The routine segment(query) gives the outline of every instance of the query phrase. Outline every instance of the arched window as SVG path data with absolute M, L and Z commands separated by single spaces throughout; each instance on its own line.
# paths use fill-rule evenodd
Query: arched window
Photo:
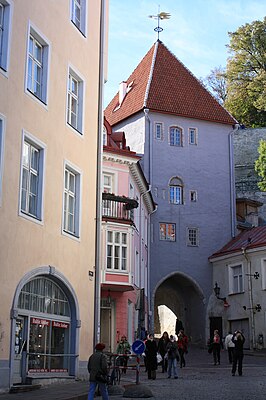
M 181 179 L 177 177 L 172 177 L 169 183 L 169 195 L 170 203 L 175 204 L 183 204 L 183 183 Z
M 169 136 L 169 142 L 171 146 L 183 146 L 183 133 L 182 128 L 174 126 L 175 127 L 170 127 Z
M 37 277 L 26 283 L 22 289 L 20 295 L 19 294 L 18 308 L 37 312 L 69 317 L 70 315 L 70 308 L 68 300 L 65 294 L 59 286 L 55 282 L 48 278 L 44 277 Z

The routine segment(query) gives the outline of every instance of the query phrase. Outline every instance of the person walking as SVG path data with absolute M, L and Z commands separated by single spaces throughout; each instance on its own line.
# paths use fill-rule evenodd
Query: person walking
M 173 369 L 173 374 L 175 379 L 179 378 L 178 377 L 177 368 L 177 363 L 179 360 L 179 358 L 177 344 L 173 335 L 170 335 L 170 340 L 168 344 L 167 343 L 167 348 L 168 368 L 168 376 L 169 380 L 171 377 L 172 371 Z
M 95 347 L 95 352 L 89 357 L 88 364 L 88 371 L 90 375 L 89 379 L 90 383 L 88 395 L 88 400 L 94 400 L 94 396 L 97 385 L 99 387 L 101 394 L 103 400 L 109 400 L 109 397 L 107 389 L 107 382 L 108 368 L 107 357 L 103 354 L 103 350 L 105 347 L 105 343 L 97 343 Z
M 126 354 L 130 354 L 131 352 L 131 347 L 125 335 L 123 335 L 117 347 L 116 352 L 117 354 L 121 354 L 120 359 L 120 365 L 123 367 L 122 370 L 123 373 L 126 373 L 126 370 L 129 356 Z
M 182 321 L 177 318 L 176 319 L 175 329 L 175 333 L 177 336 L 180 330 L 184 330 L 183 324 Z
M 187 347 L 188 349 L 188 338 L 185 334 L 183 330 L 180 330 L 177 338 L 177 342 L 178 350 L 180 357 L 180 368 L 185 367 L 186 364 L 184 356 L 188 352 Z
M 154 380 L 156 379 L 157 361 L 157 345 L 153 335 L 149 333 L 146 343 L 145 353 L 146 357 L 146 365 L 148 377 L 148 379 L 152 379 Z
M 163 374 L 166 370 L 167 372 L 168 362 L 167 357 L 165 357 L 167 353 L 166 347 L 169 342 L 170 341 L 169 336 L 167 331 L 165 331 L 159 340 L 158 345 L 158 351 L 162 358 L 162 363 L 161 361 L 162 367 L 162 372 Z
M 234 348 L 233 355 L 232 374 L 232 376 L 235 376 L 236 370 L 237 368 L 239 376 L 242 376 L 242 367 L 244 354 L 243 353 L 243 346 L 245 342 L 245 338 L 241 331 L 237 330 L 233 335 L 232 340 L 235 346 Z
M 221 349 L 223 346 L 218 330 L 214 330 L 214 335 L 212 341 L 212 351 L 213 353 L 214 365 L 220 365 L 220 353 Z
M 229 331 L 225 338 L 225 342 L 224 343 L 226 351 L 227 349 L 228 355 L 229 363 L 232 364 L 233 358 L 233 353 L 235 346 L 235 345 L 232 341 L 233 335 L 231 331 Z

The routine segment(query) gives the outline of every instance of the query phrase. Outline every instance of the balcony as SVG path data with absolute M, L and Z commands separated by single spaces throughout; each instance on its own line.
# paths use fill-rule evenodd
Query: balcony
M 123 196 L 117 196 L 113 194 L 109 193 L 102 193 L 102 219 L 104 220 L 120 222 L 128 224 L 134 224 L 134 208 L 138 208 L 138 203 L 136 200 Z

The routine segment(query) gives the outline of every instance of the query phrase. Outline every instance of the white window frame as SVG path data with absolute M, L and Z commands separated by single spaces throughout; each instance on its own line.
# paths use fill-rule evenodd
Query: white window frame
M 198 143 L 198 132 L 197 128 L 191 127 L 189 128 L 188 129 L 189 144 L 191 145 L 197 145 Z M 192 140 L 192 136 L 191 134 L 193 130 L 194 134 L 194 140 Z
M 114 193 L 114 174 L 107 172 L 104 171 L 102 174 L 102 188 L 103 186 L 102 192 L 105 193 Z M 103 203 L 103 215 L 106 216 L 110 216 L 111 214 L 111 201 L 109 200 L 104 200 Z M 104 181 L 106 176 L 109 180 L 110 178 L 110 183 L 108 186 L 108 184 L 106 185 Z
M 47 107 L 48 101 L 48 92 L 50 57 L 50 51 L 51 45 L 47 38 L 30 22 L 28 32 L 28 38 L 26 64 L 25 88 L 25 92 L 32 98 Z M 38 65 L 41 70 L 41 75 L 40 80 L 41 90 L 40 95 L 34 92 L 34 88 L 32 88 L 34 76 L 30 80 L 29 59 L 33 64 L 31 65 Z M 42 50 L 42 57 L 40 61 L 30 54 L 30 46 L 31 38 L 33 38 L 34 43 L 38 44 Z
M 20 181 L 19 200 L 19 216 L 23 217 L 39 224 L 43 224 L 44 208 L 44 195 L 45 173 L 46 147 L 46 145 L 38 139 L 29 133 L 23 130 L 22 134 L 21 165 Z M 22 195 L 23 173 L 23 165 L 24 143 L 26 143 L 33 148 L 37 149 L 39 151 L 38 168 L 38 175 L 32 170 L 33 175 L 37 176 L 37 196 L 36 195 L 37 206 L 36 215 L 30 213 L 28 209 L 26 210 L 22 210 Z M 28 170 L 31 170 L 30 165 Z M 28 195 L 28 201 L 29 199 L 29 193 Z
M 0 208 L 2 204 L 2 187 L 3 179 L 4 161 L 4 150 L 5 136 L 6 118 L 1 113 L 0 116 Z
M 169 142 L 170 146 L 181 147 L 183 147 L 183 130 L 181 127 L 177 126 L 172 126 L 170 127 L 169 128 Z M 178 130 L 178 135 L 177 133 Z M 173 131 L 174 130 L 176 131 Z
M 229 294 L 236 294 L 243 293 L 244 291 L 244 268 L 242 263 L 238 263 L 236 264 L 232 264 L 228 266 L 229 282 Z M 241 268 L 241 272 L 240 274 L 236 274 L 235 272 L 236 268 L 240 268 L 239 267 Z M 237 289 L 235 286 L 235 282 L 237 282 L 237 286 Z M 233 278 L 237 278 L 237 280 L 235 279 Z
M 129 268 L 128 262 L 129 258 L 129 237 L 128 232 L 124 231 L 120 231 L 108 229 L 106 232 L 106 271 L 111 271 L 123 273 L 127 273 Z M 123 240 L 123 238 L 126 238 L 126 244 Z M 109 255 L 109 248 L 112 251 Z M 116 241 L 117 237 L 119 237 L 119 241 Z M 112 235 L 112 240 L 109 239 Z M 111 233 L 111 235 L 108 234 Z
M 193 202 L 197 202 L 198 198 L 197 191 L 195 190 L 190 190 L 189 195 L 190 193 L 190 201 Z
M 103 146 L 107 146 L 107 130 L 105 126 L 103 126 L 103 133 L 102 138 L 103 142 Z
M 9 56 L 10 52 L 11 34 L 12 29 L 11 28 L 11 24 L 13 9 L 13 1 L 9 0 L 0 0 L 0 6 L 2 10 L 0 14 L 0 71 L 2 74 L 7 76 L 7 74 L 9 67 Z M 2 14 L 2 20 L 1 18 Z
M 174 223 L 159 223 L 159 240 L 162 241 L 166 241 L 175 242 L 176 240 L 176 224 Z M 169 234 L 169 230 L 173 232 Z
M 192 247 L 198 247 L 199 245 L 199 228 L 195 227 L 187 227 L 187 246 Z
M 70 13 L 71 11 L 70 19 L 75 27 L 86 37 L 87 35 L 87 22 L 86 24 L 87 16 L 87 0 L 70 0 Z M 77 16 L 76 11 L 77 7 L 80 11 L 80 21 Z
M 67 125 L 77 133 L 80 135 L 83 135 L 84 127 L 84 104 L 85 82 L 81 75 L 73 67 L 69 66 L 68 68 L 67 83 L 67 100 L 66 119 Z M 76 114 L 77 116 L 77 120 L 75 124 L 72 124 L 71 117 L 71 109 L 72 101 L 77 100 L 77 110 Z M 75 81 L 77 82 L 77 93 L 73 92 L 70 87 L 70 83 Z
M 68 161 L 64 160 L 63 181 L 63 198 L 62 221 L 62 234 L 66 235 L 69 237 L 76 239 L 80 239 L 81 225 L 81 210 L 82 188 L 82 173 L 80 169 Z M 70 214 L 68 206 L 70 197 L 74 198 L 74 206 L 73 215 L 74 221 L 73 226 L 73 230 L 70 230 L 66 225 L 68 222 L 68 217 L 66 221 L 65 215 L 69 216 Z M 74 192 L 65 187 L 65 176 L 66 170 L 70 174 L 75 176 L 75 185 Z
M 154 125 L 154 138 L 157 140 L 161 140 L 162 142 L 163 138 L 163 123 L 159 122 L 155 122 Z
M 262 259 L 261 262 L 261 268 L 262 284 L 262 289 L 265 290 L 266 290 L 266 259 Z
M 184 197 L 183 199 L 184 193 L 184 188 L 183 181 L 178 177 L 174 177 L 170 179 L 169 186 L 169 203 L 171 204 L 175 204 L 180 205 L 184 203 Z

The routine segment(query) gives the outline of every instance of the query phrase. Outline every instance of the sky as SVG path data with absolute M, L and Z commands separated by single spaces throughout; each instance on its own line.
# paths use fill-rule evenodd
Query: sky
M 164 29 L 160 34 L 160 39 L 166 46 L 197 78 L 204 78 L 216 67 L 226 67 L 226 61 L 229 56 L 228 50 L 226 46 L 230 40 L 228 32 L 234 32 L 242 25 L 258 20 L 262 20 L 266 14 L 266 0 L 160 0 L 156 1 L 150 0 L 109 0 L 109 32 L 108 55 L 108 80 L 104 87 L 104 106 L 106 107 L 117 92 L 120 82 L 127 79 L 158 38 L 157 33 L 153 30 L 157 25 L 157 19 L 149 18 L 149 14 L 155 16 L 160 12 L 166 12 L 171 14 L 170 19 L 160 21 L 160 26 Z

